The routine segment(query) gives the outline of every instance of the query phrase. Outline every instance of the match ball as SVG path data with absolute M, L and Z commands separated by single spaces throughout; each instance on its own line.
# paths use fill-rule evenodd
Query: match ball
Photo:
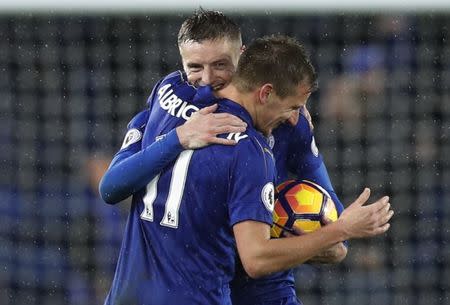
M 308 233 L 314 231 L 324 225 L 337 220 L 338 216 L 336 208 L 334 203 L 327 191 L 320 186 L 310 181 L 304 180 L 289 180 L 277 186 L 277 195 L 273 215 L 273 225 L 271 229 L 271 237 L 282 237 L 284 231 L 288 231 L 292 233 L 294 227 L 299 229 L 303 232 Z

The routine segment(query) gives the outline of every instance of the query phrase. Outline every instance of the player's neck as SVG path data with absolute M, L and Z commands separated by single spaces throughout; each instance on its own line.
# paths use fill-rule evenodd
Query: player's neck
M 223 98 L 229 99 L 245 108 L 250 115 L 253 121 L 255 118 L 255 110 L 254 103 L 255 105 L 254 96 L 254 92 L 244 93 L 240 92 L 232 83 L 227 86 L 216 93 L 217 96 Z

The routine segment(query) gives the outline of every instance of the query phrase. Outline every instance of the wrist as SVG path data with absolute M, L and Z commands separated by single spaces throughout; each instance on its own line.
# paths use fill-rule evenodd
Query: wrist
M 325 226 L 325 228 L 332 229 L 335 233 L 337 237 L 337 241 L 335 242 L 343 242 L 351 238 L 349 233 L 347 229 L 346 228 L 345 223 L 342 219 L 338 218 L 335 222 L 329 223 L 329 224 Z
M 181 125 L 176 128 L 176 134 L 179 142 L 181 146 L 185 149 L 187 149 L 189 144 L 188 137 L 185 132 L 183 126 L 185 125 Z

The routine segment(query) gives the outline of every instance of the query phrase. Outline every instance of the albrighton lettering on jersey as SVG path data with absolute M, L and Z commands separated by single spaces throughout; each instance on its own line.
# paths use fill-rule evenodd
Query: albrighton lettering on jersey
M 158 90 L 159 103 L 162 109 L 166 111 L 171 115 L 179 118 L 183 118 L 184 120 L 188 120 L 193 113 L 199 110 L 199 108 L 180 99 L 177 95 L 173 93 L 173 89 L 171 89 L 172 84 L 167 84 L 163 86 Z

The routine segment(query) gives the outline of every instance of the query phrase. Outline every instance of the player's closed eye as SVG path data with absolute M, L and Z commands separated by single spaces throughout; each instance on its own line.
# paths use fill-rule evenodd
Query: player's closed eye
M 201 71 L 202 69 L 198 67 L 199 68 L 189 68 L 189 72 L 192 73 L 202 72 Z
M 215 68 L 220 69 L 220 70 L 223 69 L 227 68 L 228 64 L 227 66 L 227 63 L 223 62 L 219 62 L 215 64 Z
M 199 72 L 202 70 L 202 66 L 200 65 L 192 64 L 188 64 L 187 67 L 188 67 L 188 71 L 192 73 Z

